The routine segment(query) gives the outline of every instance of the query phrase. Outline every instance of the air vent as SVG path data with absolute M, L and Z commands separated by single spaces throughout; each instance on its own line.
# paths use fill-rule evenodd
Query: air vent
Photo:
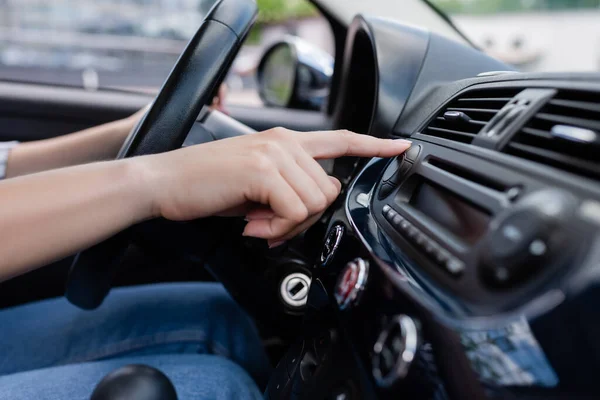
M 522 89 L 485 89 L 473 90 L 461 95 L 449 102 L 446 106 L 430 123 L 423 131 L 422 133 L 447 139 L 467 143 L 471 143 L 475 137 L 485 126 L 513 97 L 519 93 Z
M 553 166 L 567 171 L 594 178 L 600 178 L 600 93 L 562 90 L 538 112 L 507 145 L 505 152 L 517 156 Z

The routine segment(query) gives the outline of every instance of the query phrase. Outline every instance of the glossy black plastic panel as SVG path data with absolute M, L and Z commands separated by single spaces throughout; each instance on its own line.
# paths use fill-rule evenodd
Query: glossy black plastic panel
M 351 24 L 347 38 L 341 92 L 334 116 L 334 126 L 355 129 L 363 134 L 368 132 L 375 136 L 385 136 L 393 127 L 416 82 L 428 45 L 429 33 L 423 30 L 380 18 L 361 16 L 357 16 Z M 360 121 L 356 121 L 356 113 L 360 113 Z

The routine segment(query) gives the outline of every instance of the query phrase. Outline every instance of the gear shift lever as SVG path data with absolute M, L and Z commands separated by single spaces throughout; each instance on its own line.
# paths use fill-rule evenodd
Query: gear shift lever
M 144 365 L 127 365 L 116 370 L 105 376 L 96 387 L 91 397 L 91 400 L 177 400 L 177 395 L 174 386 L 166 375 L 157 369 Z

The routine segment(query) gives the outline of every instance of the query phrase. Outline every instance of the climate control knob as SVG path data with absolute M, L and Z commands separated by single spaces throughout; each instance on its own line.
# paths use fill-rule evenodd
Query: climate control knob
M 391 388 L 405 378 L 416 355 L 420 341 L 418 327 L 417 323 L 410 317 L 406 315 L 398 315 L 393 318 L 380 334 L 374 346 L 372 364 L 372 373 L 375 380 L 380 387 L 385 388 Z
M 513 209 L 502 216 L 492 224 L 492 228 L 482 245 L 480 271 L 485 282 L 492 286 L 501 287 L 522 281 L 540 269 L 562 259 L 570 248 L 571 239 L 568 233 L 569 222 L 576 209 L 576 199 L 569 194 L 558 190 L 545 190 L 526 197 Z

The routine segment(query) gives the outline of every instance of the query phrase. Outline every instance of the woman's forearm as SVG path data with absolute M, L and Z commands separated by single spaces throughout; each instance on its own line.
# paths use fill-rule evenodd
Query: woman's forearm
M 139 221 L 151 217 L 152 206 L 145 191 L 143 174 L 131 160 L 126 160 L 95 163 L 25 176 L 0 182 L 0 281 L 7 279 L 66 256 L 100 241 Z
M 111 159 L 115 158 L 126 137 L 133 125 L 132 117 L 116 121 L 94 127 L 78 132 L 59 137 L 20 144 L 11 150 L 8 159 L 6 173 L 7 178 L 19 176 L 47 170 Z
M 181 221 L 216 215 L 243 215 L 249 220 L 243 235 L 266 239 L 275 244 L 287 240 L 308 228 L 337 197 L 342 184 L 323 170 L 315 160 L 347 156 L 370 157 L 393 157 L 406 150 L 411 144 L 404 140 L 386 140 L 344 131 L 302 133 L 277 128 L 264 132 L 236 137 L 158 154 L 65 168 L 0 181 L 0 280 L 17 275 L 90 246 L 142 220 L 158 217 Z

